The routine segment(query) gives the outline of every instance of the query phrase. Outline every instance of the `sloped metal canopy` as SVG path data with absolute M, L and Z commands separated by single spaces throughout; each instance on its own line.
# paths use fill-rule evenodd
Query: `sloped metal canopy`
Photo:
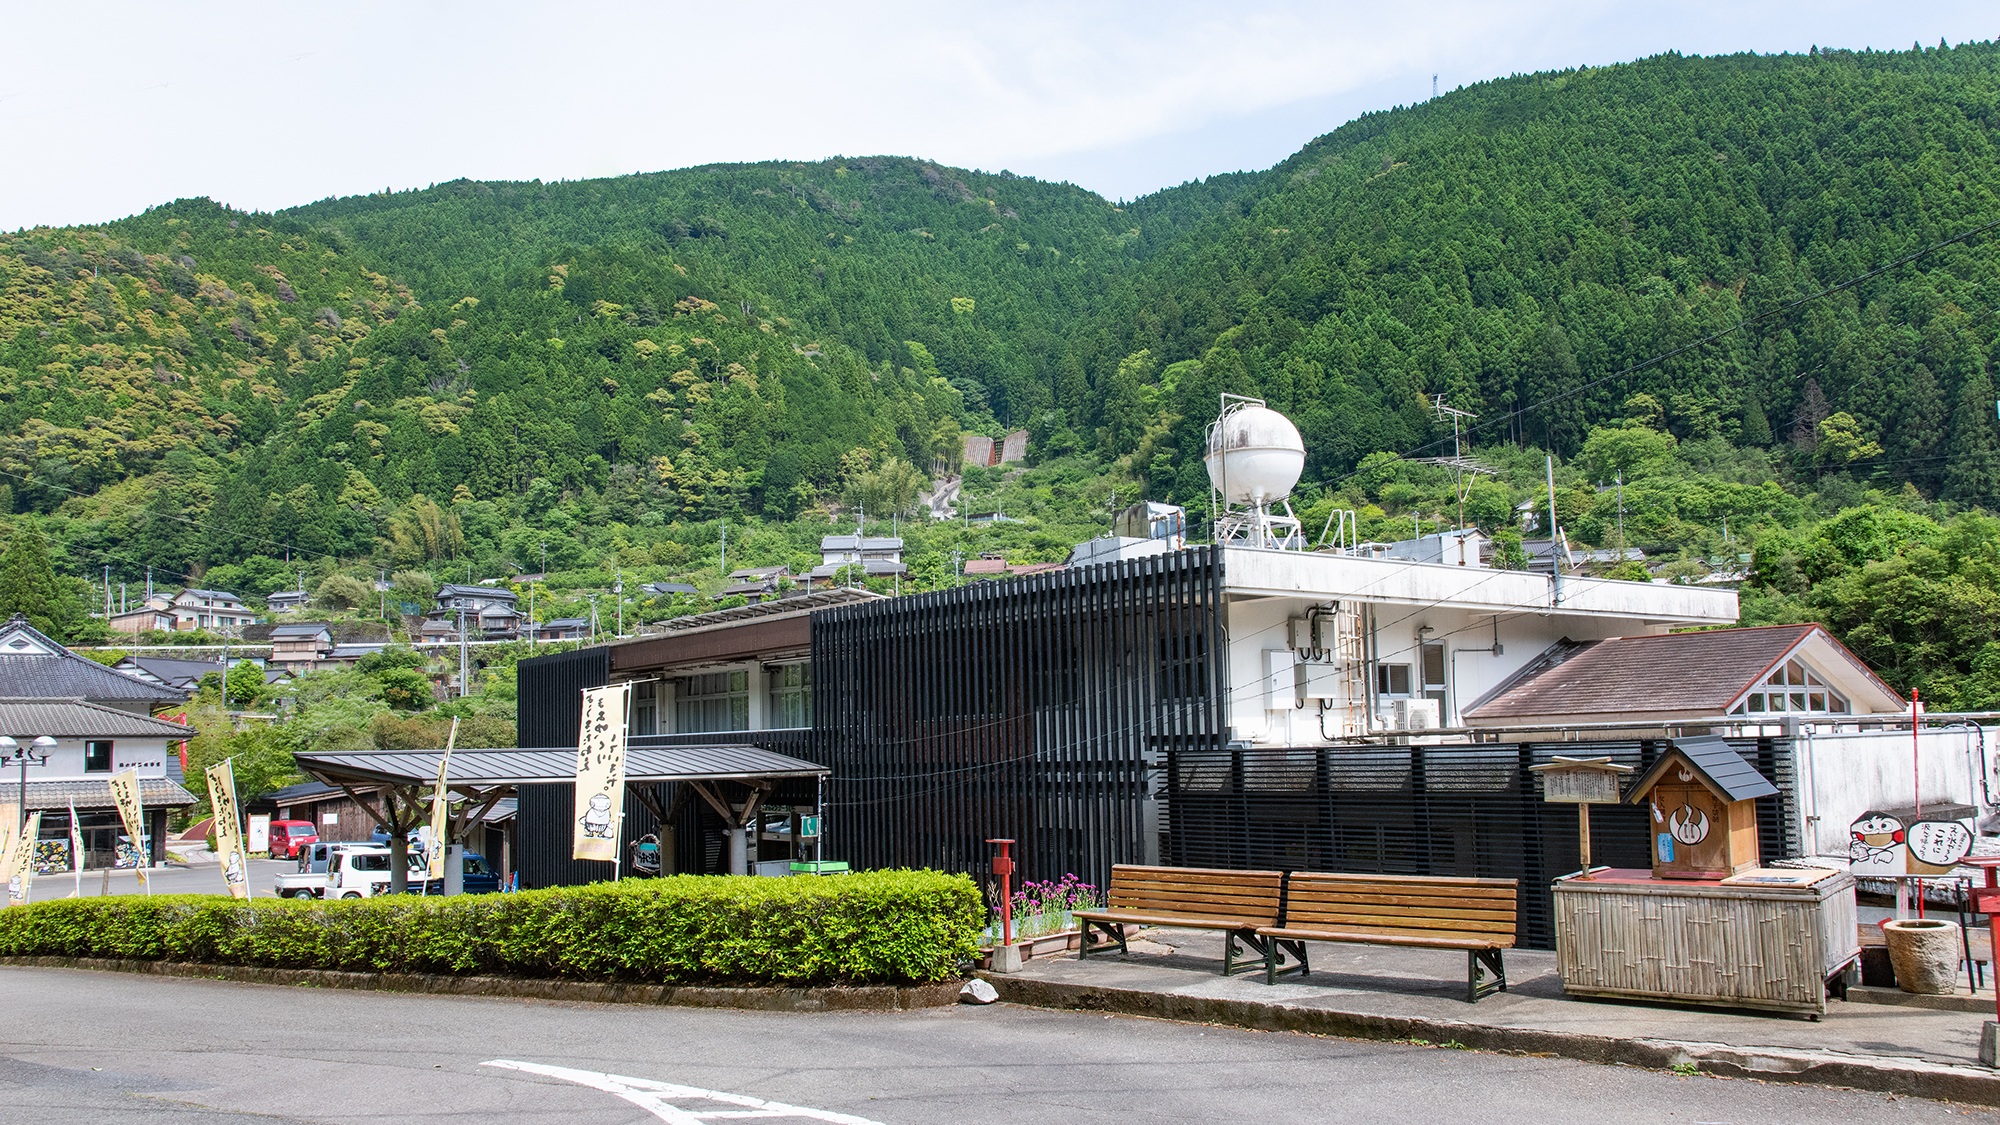
M 691 780 L 752 780 L 829 774 L 829 768 L 748 745 L 627 748 L 625 777 L 628 784 Z M 576 750 L 564 748 L 499 749 L 465 749 L 453 751 L 447 781 L 449 786 L 481 789 L 572 781 L 576 771 Z M 296 757 L 304 774 L 330 785 L 426 785 L 434 783 L 443 750 L 419 750 L 346 753 L 301 753 Z

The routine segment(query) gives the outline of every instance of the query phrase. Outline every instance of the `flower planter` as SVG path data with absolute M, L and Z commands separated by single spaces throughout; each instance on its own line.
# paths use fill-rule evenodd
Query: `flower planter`
M 1929 995 L 1950 995 L 1955 993 L 1958 964 L 1963 955 L 1959 927 L 1955 921 L 1900 919 L 1880 923 L 1898 986 L 1905 992 Z
M 1081 937 L 1080 931 L 1068 931 L 1015 941 L 1012 946 L 1019 952 L 1020 960 L 1025 961 L 1038 957 L 1059 956 L 1066 952 L 1074 953 L 1078 948 Z M 992 947 L 979 949 L 975 959 L 977 967 L 983 969 L 990 968 L 992 960 Z

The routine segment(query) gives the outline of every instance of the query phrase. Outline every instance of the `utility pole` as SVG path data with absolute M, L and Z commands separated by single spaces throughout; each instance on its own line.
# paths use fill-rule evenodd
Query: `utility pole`
M 720 540 L 719 571 L 721 575 L 726 577 L 727 573 L 726 558 L 726 539 L 727 527 L 726 517 L 721 520 L 720 529 Z
M 105 601 L 105 616 L 107 623 L 112 615 L 112 600 L 109 579 L 109 567 L 107 563 L 104 567 Z
M 594 642 L 598 624 L 598 616 L 596 603 L 597 593 L 593 592 L 586 594 L 590 604 L 590 618 L 589 622 L 590 640 Z
M 622 607 L 623 603 L 622 586 L 622 574 L 615 564 L 614 569 L 614 595 L 617 601 L 617 625 L 616 636 L 622 637 L 623 633 L 622 626 Z
M 464 598 L 463 594 L 455 599 L 458 603 L 457 612 L 460 654 L 459 671 L 459 695 L 462 699 L 467 694 L 468 656 L 468 641 L 464 615 Z
M 1626 541 L 1624 536 L 1622 520 L 1623 512 L 1622 485 L 1622 469 L 1615 476 L 1617 487 L 1617 526 L 1619 541 L 1619 561 L 1624 561 Z

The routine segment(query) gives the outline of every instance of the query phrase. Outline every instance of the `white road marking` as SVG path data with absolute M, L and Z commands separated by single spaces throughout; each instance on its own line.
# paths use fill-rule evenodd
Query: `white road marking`
M 490 1060 L 480 1065 L 515 1070 L 564 1080 L 604 1091 L 649 1111 L 670 1125 L 690 1125 L 712 1119 L 796 1118 L 842 1125 L 883 1125 L 871 1119 L 704 1089 L 604 1073 L 509 1060 Z M 670 1099 L 707 1101 L 745 1108 L 730 1110 L 699 1110 L 668 1104 Z

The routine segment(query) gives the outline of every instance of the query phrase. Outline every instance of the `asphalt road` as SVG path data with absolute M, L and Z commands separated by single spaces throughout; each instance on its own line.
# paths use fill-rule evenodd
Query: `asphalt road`
M 1290 1122 L 1670 1123 L 1861 1123 L 1997 1120 L 1993 1111 L 1908 1098 L 1408 1045 L 1332 1039 L 993 1005 L 894 1013 L 787 1014 L 330 991 L 75 971 L 0 968 L 0 1122 L 201 1125 L 273 1120 L 347 1124 L 489 1122 L 610 1125 L 711 1121 L 717 1113 L 773 1120 L 926 1125 L 1074 1122 Z

